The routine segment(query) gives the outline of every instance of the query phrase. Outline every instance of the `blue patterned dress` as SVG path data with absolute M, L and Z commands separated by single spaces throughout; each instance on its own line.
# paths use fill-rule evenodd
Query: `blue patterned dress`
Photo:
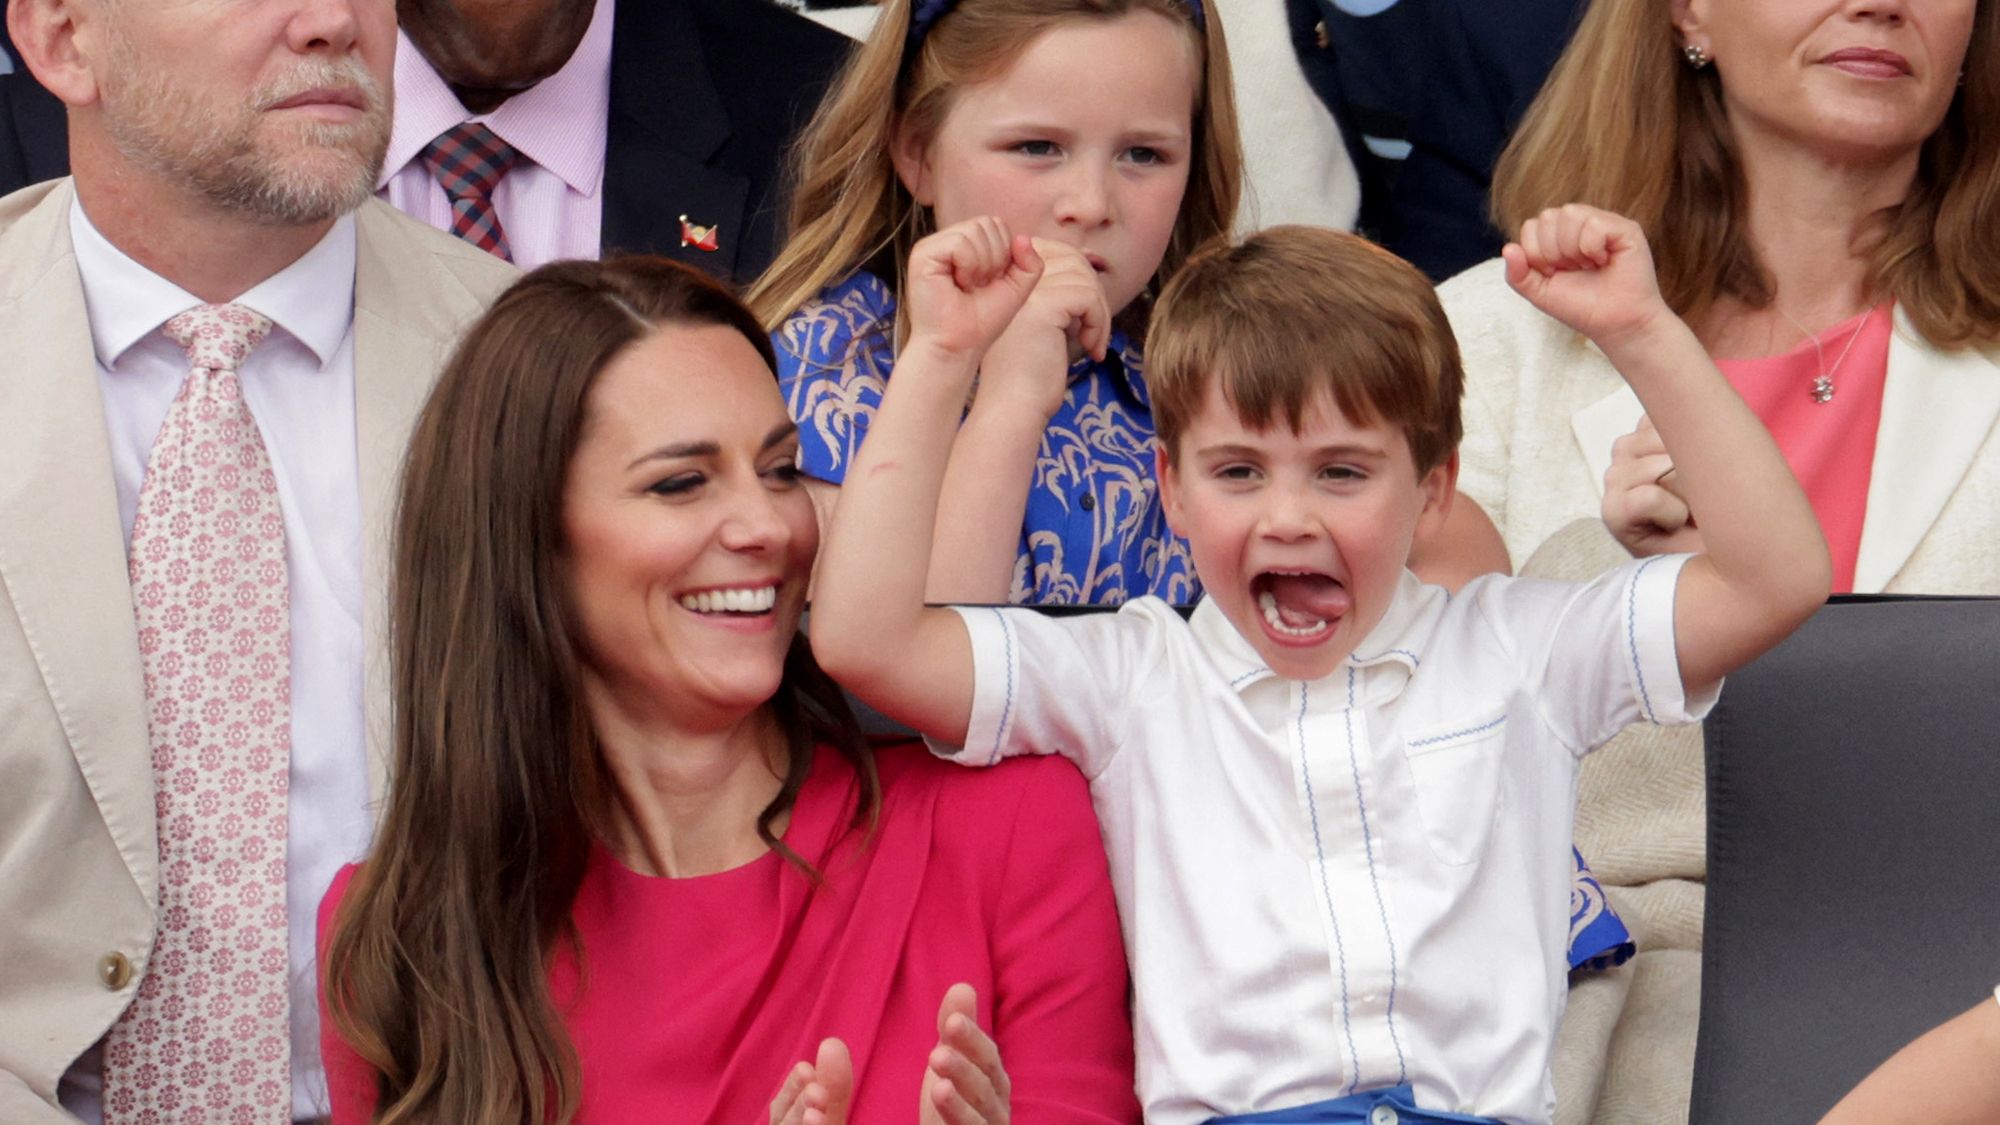
M 1010 599 L 1017 604 L 1115 604 L 1150 593 L 1176 605 L 1193 602 L 1200 592 L 1186 543 L 1168 530 L 1154 478 L 1155 431 L 1138 349 L 1121 333 L 1114 333 L 1106 360 L 1082 359 L 1071 368 L 1068 390 L 1043 437 L 1026 506 Z M 864 271 L 824 290 L 773 333 L 781 387 L 800 430 L 802 470 L 810 477 L 839 485 L 865 437 L 892 369 L 896 300 L 880 277 Z

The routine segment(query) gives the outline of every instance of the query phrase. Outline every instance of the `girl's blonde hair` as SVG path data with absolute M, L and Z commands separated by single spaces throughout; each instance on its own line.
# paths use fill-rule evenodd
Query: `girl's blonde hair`
M 909 251 L 932 228 L 927 209 L 916 204 L 892 167 L 892 145 L 899 125 L 927 145 L 944 120 L 957 90 L 999 75 L 1036 37 L 1066 19 L 1112 20 L 1134 11 L 1154 12 L 1187 28 L 1198 67 L 1190 175 L 1170 243 L 1148 290 L 1154 293 L 1203 241 L 1229 231 L 1239 198 L 1242 160 L 1227 52 L 1219 19 L 1197 20 L 1185 0 L 963 0 L 929 29 L 906 59 L 912 0 L 887 0 L 871 36 L 854 54 L 796 146 L 788 240 L 772 264 L 749 290 L 745 301 L 763 324 L 773 330 L 827 286 L 868 265 L 900 293 Z
M 1698 318 L 1724 296 L 1763 308 L 1773 299 L 1772 281 L 1744 229 L 1747 188 L 1729 131 L 1717 71 L 1685 66 L 1667 0 L 1595 0 L 1495 169 L 1492 216 L 1501 230 L 1510 232 L 1544 208 L 1576 200 L 1625 214 L 1641 224 L 1655 251 L 1662 293 L 1679 315 Z M 1922 145 L 1917 175 L 1906 200 L 1880 213 L 1879 234 L 1867 248 L 1872 291 L 1895 297 L 1927 341 L 1948 348 L 2000 338 L 2000 151 L 2000 0 L 1979 0 L 1964 65 L 1962 85 L 1939 127 Z

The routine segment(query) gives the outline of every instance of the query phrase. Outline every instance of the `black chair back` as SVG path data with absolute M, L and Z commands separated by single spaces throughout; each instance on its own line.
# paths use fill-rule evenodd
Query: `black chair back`
M 1706 725 L 1709 860 L 1699 1033 L 1690 1117 L 1694 1123 L 1813 1122 L 1900 1045 L 1989 995 L 2000 980 L 2000 599 L 1837 599 L 1779 647 L 1730 679 Z

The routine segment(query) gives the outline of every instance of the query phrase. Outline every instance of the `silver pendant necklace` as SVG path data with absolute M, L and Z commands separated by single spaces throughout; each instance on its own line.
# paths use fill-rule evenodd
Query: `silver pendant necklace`
M 1832 402 L 1835 392 L 1834 376 L 1872 315 L 1872 308 L 1864 313 L 1832 367 L 1827 366 L 1824 359 L 1823 345 L 1818 335 L 1813 334 L 1795 319 L 1774 303 L 1773 308 L 1812 342 L 1820 372 L 1813 381 L 1810 392 L 1813 402 L 1822 405 Z

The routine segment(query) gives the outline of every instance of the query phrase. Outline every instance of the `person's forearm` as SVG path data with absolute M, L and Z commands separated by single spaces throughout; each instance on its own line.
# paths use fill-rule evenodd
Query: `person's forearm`
M 1698 516 L 1711 562 L 1734 585 L 1809 588 L 1812 554 L 1825 555 L 1824 541 L 1811 508 L 1767 429 L 1722 377 L 1696 337 L 1678 318 L 1667 316 L 1631 340 L 1606 343 L 1604 350 L 1640 399 L 1672 457 L 1678 489 Z
M 1598 341 L 1638 396 L 1672 457 L 1679 491 L 1699 520 L 1704 542 L 1703 565 L 1714 572 L 1719 604 L 1703 605 L 1704 628 L 1718 644 L 1698 646 L 1694 667 L 1683 661 L 1684 679 L 1691 685 L 1707 685 L 1782 638 L 1824 601 L 1831 581 L 1831 563 L 1815 514 L 1766 428 L 1722 377 L 1694 334 L 1675 316 L 1664 314 L 1625 338 Z
M 942 488 L 925 598 L 931 603 L 1005 603 L 1009 598 L 1026 507 L 1046 421 L 1036 411 L 1014 408 L 1013 404 L 995 401 L 975 404 L 952 446 Z
M 865 442 L 848 472 L 819 563 L 810 632 L 816 656 L 829 673 L 844 681 L 865 681 L 872 660 L 896 660 L 904 642 L 915 635 L 921 618 L 942 484 L 975 359 L 939 353 L 915 342 L 899 357 L 890 393 L 885 396 Z
M 1823 1120 L 1821 1125 L 1917 1125 L 1987 1125 L 2000 1119 L 2000 1003 L 1990 997 L 1972 1009 L 1905 1046 L 1854 1089 Z

